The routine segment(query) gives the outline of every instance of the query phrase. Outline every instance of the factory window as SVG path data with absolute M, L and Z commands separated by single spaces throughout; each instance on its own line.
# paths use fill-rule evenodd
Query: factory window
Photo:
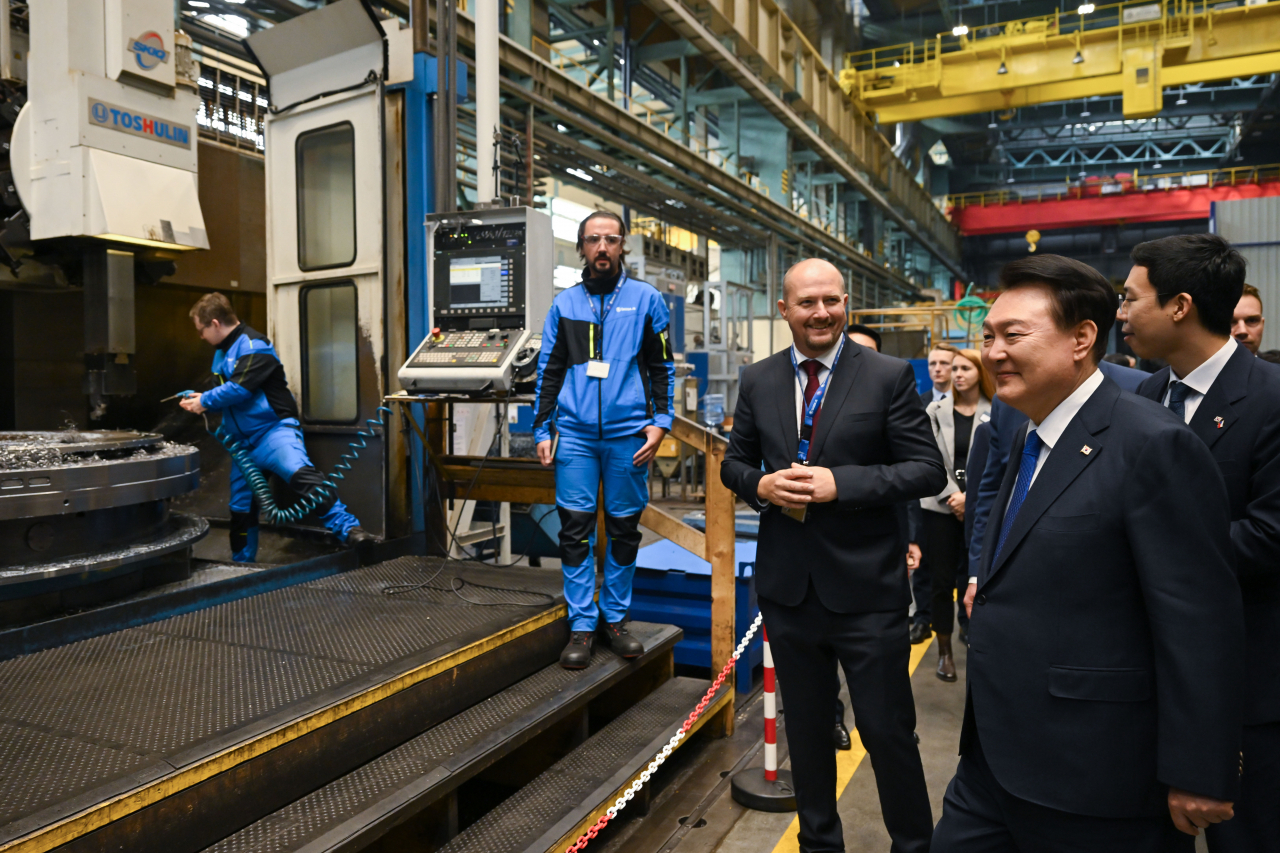
M 356 289 L 352 282 L 307 287 L 301 292 L 303 336 L 303 417 L 312 422 L 353 423 L 358 417 L 357 367 L 358 363 Z
M 342 123 L 301 134 L 297 140 L 298 245 L 298 265 L 303 271 L 347 266 L 355 262 L 356 240 L 354 131 L 351 123 Z

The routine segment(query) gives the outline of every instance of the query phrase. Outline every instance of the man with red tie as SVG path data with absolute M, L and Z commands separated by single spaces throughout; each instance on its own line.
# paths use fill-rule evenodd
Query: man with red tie
M 844 340 L 847 294 L 841 272 L 824 260 L 802 260 L 787 272 L 778 308 L 793 333 L 794 345 L 744 369 L 729 446 L 721 472 L 723 482 L 761 513 L 756 569 L 757 590 L 786 710 L 785 721 L 800 822 L 799 848 L 808 853 L 840 853 L 845 847 L 835 796 L 836 766 L 831 737 L 831 716 L 839 686 L 832 673 L 837 663 L 844 669 L 857 729 L 875 770 L 883 815 L 894 853 L 925 853 L 929 848 L 933 821 L 920 756 L 914 739 L 915 711 L 907 666 L 909 657 L 906 531 L 898 519 L 902 503 L 940 492 L 947 477 L 909 364 Z

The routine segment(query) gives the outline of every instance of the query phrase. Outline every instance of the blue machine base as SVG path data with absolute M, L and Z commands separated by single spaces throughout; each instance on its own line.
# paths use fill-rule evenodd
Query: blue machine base
M 711 661 L 710 636 L 711 577 L 709 563 L 669 541 L 662 541 L 639 549 L 630 614 L 635 620 L 674 624 L 683 629 L 685 637 L 674 648 L 675 663 L 707 668 L 723 666 L 724 661 Z M 752 580 L 757 542 L 739 539 L 735 544 L 736 577 L 735 586 L 735 625 L 739 639 L 757 615 L 758 609 Z M 740 693 L 749 693 L 753 687 L 753 674 L 763 663 L 762 635 L 758 632 L 735 670 L 735 688 Z

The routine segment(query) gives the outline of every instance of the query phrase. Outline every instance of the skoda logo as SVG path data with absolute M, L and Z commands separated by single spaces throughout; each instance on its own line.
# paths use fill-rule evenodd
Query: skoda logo
M 108 109 L 105 104 L 98 102 L 92 103 L 92 116 L 95 122 L 105 123 L 108 117 Z
M 138 66 L 144 71 L 152 71 L 160 64 L 168 60 L 169 53 L 165 50 L 163 40 L 159 34 L 153 31 L 148 31 L 136 38 L 129 41 L 128 49 L 134 52 Z

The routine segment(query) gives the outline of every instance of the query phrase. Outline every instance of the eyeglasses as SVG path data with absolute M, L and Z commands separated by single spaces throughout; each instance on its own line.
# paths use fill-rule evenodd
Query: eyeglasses
M 1165 294 L 1153 294 L 1145 296 L 1133 297 L 1128 297 L 1123 293 L 1117 293 L 1118 305 L 1122 308 L 1129 304 L 1137 301 L 1141 299 L 1164 297 L 1169 296 Z
M 583 237 L 582 241 L 585 246 L 595 246 L 599 244 L 601 240 L 605 241 L 609 246 L 618 246 L 623 240 L 623 236 L 614 234 L 612 235 L 591 235 Z

